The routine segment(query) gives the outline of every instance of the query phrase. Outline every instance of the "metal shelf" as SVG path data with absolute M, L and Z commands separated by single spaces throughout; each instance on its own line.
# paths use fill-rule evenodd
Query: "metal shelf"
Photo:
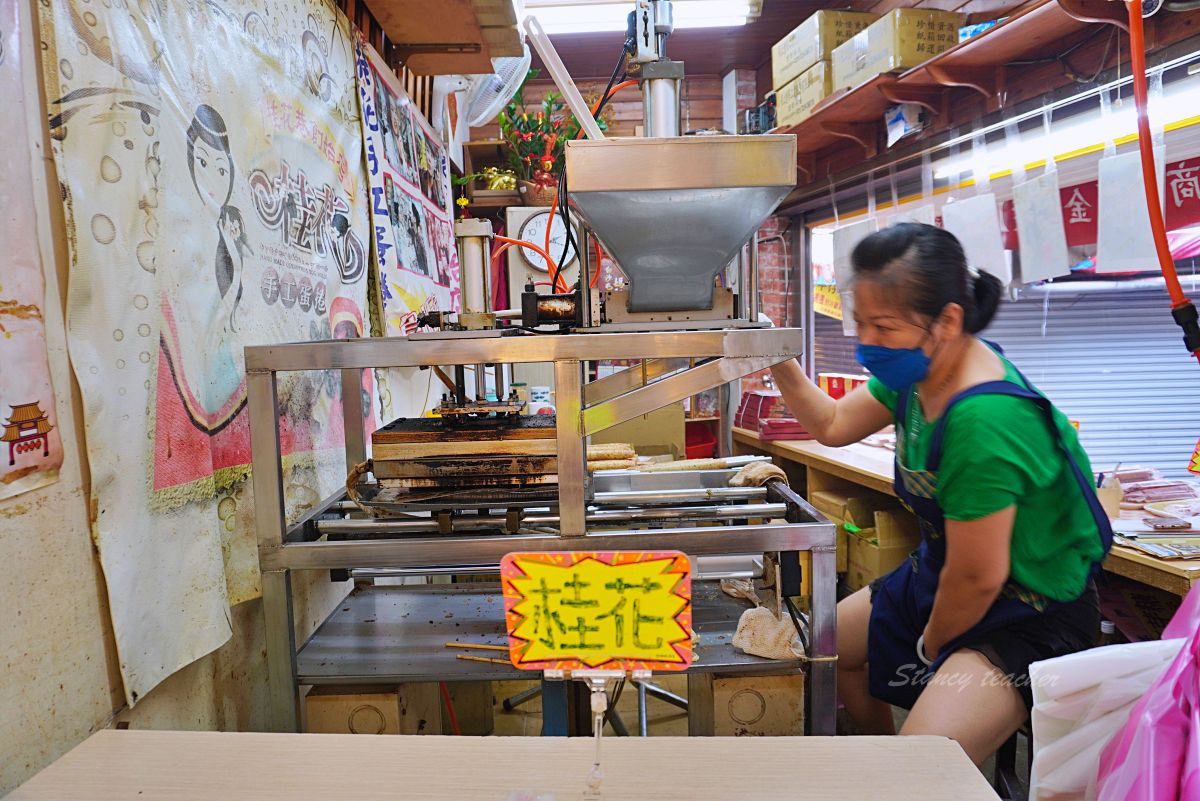
M 457 659 L 458 651 L 444 647 L 448 641 L 507 646 L 504 618 L 504 605 L 499 586 L 474 584 L 466 586 L 368 586 L 357 588 L 315 632 L 297 654 L 297 675 L 301 684 L 395 684 L 404 682 L 529 680 L 530 673 L 508 665 L 489 664 Z M 746 654 L 730 644 L 739 619 L 750 604 L 725 595 L 715 583 L 693 584 L 693 623 L 699 639 L 691 672 L 730 674 L 796 673 L 801 663 L 766 659 Z

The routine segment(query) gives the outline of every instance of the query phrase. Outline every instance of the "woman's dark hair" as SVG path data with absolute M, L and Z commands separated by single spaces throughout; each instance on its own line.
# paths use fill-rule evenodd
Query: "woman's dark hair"
M 964 311 L 964 330 L 973 334 L 983 331 L 994 317 L 1002 295 L 1002 284 L 994 275 L 969 270 L 962 246 L 954 235 L 938 227 L 916 223 L 900 223 L 867 236 L 857 244 L 852 253 L 851 260 L 855 278 L 871 280 L 897 289 L 900 300 L 908 309 L 924 317 L 936 318 L 948 304 L 957 303 Z

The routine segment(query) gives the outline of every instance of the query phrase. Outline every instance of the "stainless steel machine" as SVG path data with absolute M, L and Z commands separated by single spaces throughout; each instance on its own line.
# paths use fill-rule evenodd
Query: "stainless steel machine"
M 805 628 L 810 662 L 775 662 L 741 654 L 728 643 L 739 609 L 712 587 L 698 592 L 695 613 L 700 648 L 688 682 L 693 705 L 702 704 L 715 673 L 808 672 L 810 732 L 833 734 L 835 701 L 835 529 L 781 481 L 747 489 L 728 486 L 731 469 L 653 473 L 619 471 L 589 475 L 584 459 L 588 437 L 620 423 L 801 354 L 803 339 L 800 329 L 776 329 L 758 322 L 754 261 L 746 246 L 795 181 L 795 144 L 793 136 L 677 137 L 679 64 L 664 59 L 670 2 L 639 0 L 635 7 L 649 47 L 639 49 L 649 130 L 653 138 L 572 141 L 565 152 L 569 210 L 615 259 L 630 282 L 622 291 L 592 291 L 586 241 L 577 285 L 567 294 L 526 293 L 521 311 L 490 309 L 485 258 L 491 227 L 474 220 L 459 225 L 464 310 L 427 315 L 425 329 L 408 337 L 247 347 L 246 352 L 256 511 L 275 728 L 288 731 L 298 726 L 300 689 L 303 684 L 511 678 L 516 670 L 454 661 L 436 647 L 449 625 L 426 615 L 421 600 L 352 600 L 299 649 L 294 636 L 290 583 L 292 570 L 330 570 L 341 576 L 465 574 L 493 570 L 506 553 L 535 550 L 680 550 L 695 558 L 697 579 L 761 575 L 764 554 L 780 565 L 784 594 L 800 594 L 799 552 L 811 551 L 810 602 Z M 422 429 L 428 442 L 456 442 L 453 451 L 430 447 L 405 461 L 405 490 L 380 497 L 381 484 L 354 480 L 351 488 L 384 516 L 365 516 L 340 493 L 291 526 L 284 517 L 275 374 L 295 370 L 340 370 L 344 394 L 347 469 L 368 463 L 360 391 L 362 370 L 398 366 L 455 367 L 456 389 L 442 401 L 442 419 Z M 536 482 L 520 480 L 521 464 L 498 468 L 511 452 L 483 443 L 502 441 L 515 415 L 500 365 L 553 363 L 558 412 L 536 448 Z M 455 623 L 502 642 L 502 610 L 471 588 L 446 589 L 443 602 L 463 606 Z M 361 603 L 393 611 L 394 652 L 346 639 Z M 478 483 L 463 480 L 462 443 L 475 441 L 492 466 Z M 472 366 L 479 376 L 496 367 L 496 401 L 466 396 L 463 377 Z M 604 360 L 635 360 L 636 366 L 590 382 L 588 364 Z M 452 432 L 466 417 L 492 432 L 476 437 Z M 711 733 L 701 710 L 693 708 L 694 733 Z M 423 480 L 458 470 L 445 486 Z M 380 636 L 381 620 L 361 637 Z M 442 455 L 425 465 L 421 454 Z M 524 326 L 506 324 L 520 315 Z

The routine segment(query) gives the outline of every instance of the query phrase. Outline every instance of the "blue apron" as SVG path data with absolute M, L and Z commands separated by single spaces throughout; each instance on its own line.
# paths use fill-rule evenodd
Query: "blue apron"
M 1106 555 L 1112 544 L 1112 529 L 1088 476 L 1083 472 L 1058 430 L 1050 401 L 1038 392 L 1009 381 L 993 381 L 966 389 L 952 398 L 934 427 L 925 471 L 906 470 L 901 459 L 902 444 L 898 439 L 895 463 L 895 494 L 918 518 L 922 535 L 920 545 L 904 564 L 877 582 L 873 596 L 868 635 L 868 680 L 871 696 L 909 710 L 942 662 L 967 640 L 1063 605 L 1016 583 L 1011 577 L 986 615 L 976 625 L 940 649 L 938 656 L 927 669 L 916 655 L 916 644 L 929 619 L 946 553 L 944 514 L 936 498 L 943 429 L 951 407 L 967 398 L 983 394 L 997 394 L 1025 398 L 1035 403 L 1041 410 L 1091 511 Z M 899 394 L 895 416 L 899 424 L 906 422 L 909 391 Z

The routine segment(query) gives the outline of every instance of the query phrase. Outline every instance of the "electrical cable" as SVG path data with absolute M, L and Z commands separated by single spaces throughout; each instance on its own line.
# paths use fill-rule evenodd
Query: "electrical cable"
M 565 160 L 559 176 L 558 187 L 556 192 L 555 203 L 559 205 L 566 232 L 563 249 L 558 262 L 554 263 L 552 282 L 556 288 L 560 285 L 560 275 L 568 253 L 572 247 L 578 258 L 584 257 L 575 239 L 570 220 L 565 164 Z M 627 37 L 624 41 L 620 57 L 600 98 L 592 110 L 593 119 L 598 119 L 609 99 L 621 88 L 638 82 L 623 80 L 617 85 L 617 76 L 623 72 L 626 56 L 633 43 Z
M 808 639 L 801 621 L 801 616 L 799 611 L 790 597 L 785 596 L 783 600 L 799 637 L 806 654 L 810 651 Z
M 1142 0 L 1128 0 L 1129 27 L 1131 42 L 1131 72 L 1137 116 L 1138 141 L 1142 164 L 1143 180 L 1146 200 L 1156 252 L 1170 298 L 1173 318 L 1183 331 L 1185 347 L 1200 361 L 1200 316 L 1192 302 L 1184 293 L 1177 274 L 1166 233 L 1163 211 L 1159 201 L 1160 196 L 1148 115 L 1148 94 L 1144 28 L 1142 13 Z
M 1116 39 L 1117 31 L 1114 25 L 1110 32 L 1109 37 L 1099 61 L 1095 72 L 1089 77 L 1084 78 L 1078 75 L 1067 59 L 1067 53 L 1057 59 L 1063 67 L 1065 75 L 1077 83 L 1082 84 L 1094 83 L 1104 71 L 1113 44 Z

